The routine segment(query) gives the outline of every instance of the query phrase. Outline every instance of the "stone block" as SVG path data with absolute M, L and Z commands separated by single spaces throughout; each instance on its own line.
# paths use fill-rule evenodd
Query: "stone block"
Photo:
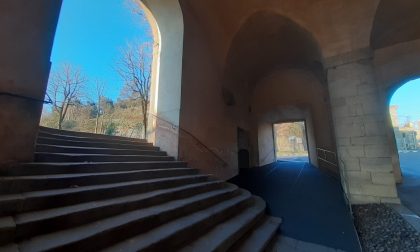
M 350 139 L 350 143 L 353 145 L 381 145 L 388 144 L 388 139 L 384 136 L 363 136 L 361 137 L 353 137 Z
M 346 99 L 344 98 L 334 98 L 336 99 L 331 99 L 331 106 L 334 107 L 339 107 L 346 106 L 347 102 L 346 104 Z
M 330 86 L 329 91 L 331 97 L 335 99 L 339 98 L 352 97 L 358 95 L 358 91 L 357 87 L 353 82 L 355 81 L 342 79 L 339 83 L 338 85 Z
M 372 122 L 367 122 L 363 125 L 365 125 L 365 130 L 366 136 L 387 136 L 386 127 L 385 121 L 370 121 Z
M 349 200 L 352 205 L 367 204 L 376 203 L 380 203 L 380 197 L 376 197 L 367 195 L 356 195 L 350 194 L 349 196 Z
M 345 170 L 346 171 L 361 171 L 360 163 L 358 158 L 342 157 L 343 163 L 344 163 L 344 167 L 341 168 Z
M 350 180 L 348 184 L 349 186 L 349 190 L 350 194 L 361 195 L 365 195 L 377 197 L 393 198 L 397 198 L 398 197 L 397 192 L 395 185 L 379 185 L 367 183 L 352 183 Z
M 357 137 L 364 136 L 365 134 L 365 129 L 363 124 L 361 123 L 343 123 L 339 122 L 337 123 L 336 124 L 336 133 L 337 137 Z
M 359 95 L 376 94 L 378 93 L 378 90 L 376 85 L 371 83 L 367 81 L 357 86 L 358 92 Z
M 372 180 L 372 181 L 374 184 L 387 185 L 395 185 L 396 183 L 395 178 L 393 173 L 389 172 L 385 173 L 379 172 L 374 172 L 371 174 Z
M 351 157 L 365 157 L 364 147 L 362 146 L 343 146 L 339 148 L 339 151 L 342 156 Z
M 345 171 L 345 173 L 346 179 L 348 183 L 371 183 L 372 179 L 371 174 L 370 172 L 362 171 Z
M 335 140 L 337 141 L 337 145 L 340 146 L 347 146 L 351 145 L 351 142 L 349 137 L 339 137 Z
M 392 160 L 391 158 L 360 158 L 360 162 L 361 170 L 365 171 L 378 172 L 391 172 L 393 171 Z
M 389 198 L 385 197 L 381 197 L 383 198 L 380 198 L 380 203 L 387 204 L 396 204 L 400 205 L 401 204 L 401 200 L 397 197 Z
M 373 157 L 371 158 L 380 157 L 391 157 L 391 153 L 390 148 L 388 145 L 365 145 L 364 150 L 365 148 L 365 153 L 366 157 Z

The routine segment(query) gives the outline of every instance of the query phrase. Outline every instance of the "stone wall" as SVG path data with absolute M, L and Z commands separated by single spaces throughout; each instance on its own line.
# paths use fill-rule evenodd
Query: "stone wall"
M 385 105 L 374 77 L 374 71 L 371 50 L 366 49 L 328 59 L 328 78 L 334 124 L 339 157 L 342 162 L 343 176 L 346 181 L 349 200 L 353 204 L 379 202 L 386 203 L 399 203 L 393 170 L 390 146 L 388 142 L 387 127 L 387 117 L 383 110 Z

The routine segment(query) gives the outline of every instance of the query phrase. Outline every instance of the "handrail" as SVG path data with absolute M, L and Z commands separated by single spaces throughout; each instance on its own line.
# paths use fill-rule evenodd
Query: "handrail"
M 334 166 L 338 168 L 339 170 L 341 183 L 344 191 L 344 196 L 346 203 L 349 208 L 351 214 L 352 210 L 348 196 L 349 191 L 349 187 L 347 183 L 347 176 L 345 172 L 345 164 L 343 160 L 339 157 L 338 158 L 337 153 L 332 151 L 321 148 L 317 148 L 318 153 L 322 152 L 323 153 L 323 157 L 322 157 L 318 155 L 318 159 Z M 332 154 L 335 163 L 328 161 L 327 153 Z
M 43 100 L 31 97 L 18 94 L 15 94 L 7 92 L 0 92 L 0 95 L 5 96 L 9 96 L 22 99 L 29 100 L 45 104 L 51 104 L 53 103 L 50 97 L 49 97 L 47 93 L 48 100 Z
M 222 162 L 224 168 L 228 166 L 228 163 L 212 150 L 199 139 L 194 135 L 190 132 L 184 129 L 178 125 L 175 125 L 175 124 L 156 115 L 152 113 L 149 113 L 149 115 L 151 115 L 157 119 L 165 122 L 169 124 L 174 128 L 176 128 L 181 131 L 185 133 L 191 137 L 198 143 L 203 147 L 221 162 Z
M 320 152 L 323 153 L 323 157 L 322 157 L 319 155 L 317 157 L 318 159 L 331 165 L 337 167 L 339 166 L 337 158 L 337 154 L 335 152 L 321 148 L 316 148 L 318 153 L 319 154 Z M 329 161 L 328 158 L 327 153 L 329 153 L 333 155 L 334 156 L 334 160 L 333 161 Z

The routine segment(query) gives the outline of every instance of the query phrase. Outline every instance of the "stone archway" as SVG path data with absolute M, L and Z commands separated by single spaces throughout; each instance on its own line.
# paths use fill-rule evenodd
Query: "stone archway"
M 183 47 L 184 24 L 182 10 L 177 0 L 155 0 L 151 1 L 147 0 L 141 0 L 141 4 L 152 27 L 155 43 L 152 72 L 153 71 L 152 79 L 150 116 L 149 131 L 148 139 L 163 150 L 168 152 L 169 155 L 178 157 L 179 127 L 181 103 L 181 86 Z
M 420 20 L 418 13 L 420 6 L 420 2 L 413 0 L 397 1 L 382 0 L 378 7 L 373 24 L 370 41 L 373 50 L 375 78 L 378 84 L 381 101 L 381 108 L 386 117 L 390 119 L 389 112 L 389 102 L 392 96 L 397 89 L 407 82 L 420 76 L 420 63 L 418 59 L 420 56 L 420 32 L 416 25 Z M 397 147 L 395 143 L 395 137 L 391 121 L 387 119 L 387 126 L 388 142 L 391 149 L 392 163 L 396 182 L 401 184 L 402 180 L 401 171 Z
M 276 120 L 299 119 L 308 119 L 314 132 L 311 151 L 312 155 L 312 164 L 317 165 L 316 148 L 328 149 L 335 152 L 335 143 L 332 131 L 329 98 L 322 61 L 322 55 L 317 43 L 312 34 L 296 23 L 286 17 L 275 12 L 267 11 L 258 11 L 247 18 L 232 40 L 225 64 L 222 90 L 222 94 L 227 109 L 227 113 L 243 127 L 248 127 L 251 133 L 252 145 L 251 158 L 253 166 L 260 166 L 275 162 L 272 128 Z M 281 111 L 290 111 L 289 107 L 295 107 L 308 113 L 299 113 L 289 118 L 285 118 Z M 323 167 L 337 173 L 337 168 Z M 311 90 L 311 92 L 303 92 L 303 90 Z

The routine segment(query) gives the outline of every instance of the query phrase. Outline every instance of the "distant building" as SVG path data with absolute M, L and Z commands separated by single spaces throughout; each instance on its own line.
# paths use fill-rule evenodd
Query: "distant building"
M 390 114 L 393 126 L 398 150 L 402 151 L 411 150 L 417 150 L 419 147 L 419 141 L 420 135 L 419 128 L 418 126 L 417 130 L 413 123 L 407 122 L 404 126 L 400 127 L 398 116 L 398 106 L 392 105 L 394 106 L 390 106 Z M 419 125 L 420 126 L 420 122 L 417 122 Z
M 414 128 L 406 127 L 401 128 L 395 127 L 394 128 L 395 136 L 398 150 L 417 150 L 419 146 L 419 145 L 417 137 L 417 132 Z

